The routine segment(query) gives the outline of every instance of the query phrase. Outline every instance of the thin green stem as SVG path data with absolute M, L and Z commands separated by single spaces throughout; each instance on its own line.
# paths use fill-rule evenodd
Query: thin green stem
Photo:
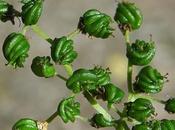
M 84 91 L 84 93 L 83 93 L 85 97 L 89 102 L 94 109 L 98 112 L 102 114 L 103 114 L 104 118 L 106 118 L 106 119 L 111 121 L 112 119 L 111 115 L 101 106 L 97 103 L 97 102 L 88 91 Z
M 77 116 L 75 117 L 83 121 L 84 122 L 85 122 L 89 123 L 89 119 L 85 117 L 79 116 Z
M 70 76 L 73 74 L 73 70 L 71 65 L 64 65 L 64 67 L 69 77 Z
M 47 122 L 49 124 L 50 123 L 58 116 L 58 112 L 57 111 L 55 112 L 47 119 L 44 121 Z
M 77 29 L 76 30 L 67 35 L 68 40 L 69 39 L 72 39 L 74 37 L 81 32 L 79 31 L 81 30 Z
M 112 111 L 113 110 L 121 117 L 123 117 L 123 113 L 117 108 L 113 105 L 111 107 Z
M 31 26 L 33 31 L 39 36 L 43 39 L 47 41 L 48 43 L 52 44 L 53 40 L 47 35 L 49 34 L 46 34 L 38 25 L 34 25 L 32 26 Z
M 131 63 L 130 63 L 128 59 L 127 75 L 127 79 L 128 91 L 129 95 L 131 93 L 133 93 L 132 82 L 132 75 L 133 67 Z
M 67 81 L 67 78 L 59 74 L 56 75 L 56 76 L 65 81 Z
M 24 26 L 22 29 L 21 33 L 24 35 L 26 34 L 26 33 L 29 28 L 29 26 Z

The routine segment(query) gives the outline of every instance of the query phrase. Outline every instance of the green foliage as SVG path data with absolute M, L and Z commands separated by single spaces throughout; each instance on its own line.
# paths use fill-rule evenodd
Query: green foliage
M 68 123 L 69 121 L 74 122 L 76 117 L 76 116 L 80 115 L 80 103 L 74 101 L 74 97 L 69 97 L 71 98 L 64 99 L 60 102 L 57 110 L 58 114 L 62 119 L 64 122 L 64 123 Z
M 165 110 L 170 113 L 175 113 L 175 98 L 171 98 L 167 100 L 165 104 Z
M 47 78 L 52 77 L 56 75 L 56 70 L 53 65 L 50 61 L 50 57 L 49 56 L 45 57 L 46 56 L 42 57 L 37 56 L 37 57 L 34 58 L 32 62 L 31 68 L 34 74 L 40 77 L 44 77 Z
M 90 121 L 92 126 L 96 128 L 106 127 L 110 127 L 114 125 L 114 122 L 112 121 L 110 121 L 104 118 L 103 114 L 95 114 L 91 119 Z
M 153 107 L 151 102 L 147 99 L 141 98 L 136 99 L 134 102 L 130 102 L 125 104 L 126 106 L 127 114 L 128 116 L 133 118 L 141 122 L 145 121 L 154 114 L 155 110 L 154 107 Z
M 151 42 L 147 42 L 140 40 L 136 40 L 135 43 L 131 44 L 131 46 L 128 42 L 127 45 L 127 56 L 129 60 L 132 63 L 130 64 L 142 66 L 144 65 L 148 65 L 152 60 L 155 54 L 155 50 L 156 52 L 154 42 L 150 41 Z
M 116 127 L 115 125 L 116 130 L 130 130 L 127 124 L 124 120 L 118 120 L 116 123 Z
M 13 130 L 39 130 L 38 126 L 37 125 L 37 121 L 33 120 L 34 119 L 25 118 L 23 119 L 21 119 L 15 123 L 12 129 Z
M 28 54 L 27 54 L 29 50 L 30 46 L 27 40 L 24 35 L 23 35 L 20 33 L 15 33 L 15 32 L 8 35 L 8 36 L 5 40 L 3 46 L 3 52 L 4 56 L 8 62 L 8 64 L 9 64 L 15 67 L 15 68 L 18 67 L 23 67 L 23 63 L 25 62 L 26 57 L 28 57 Z
M 104 13 L 102 13 L 99 11 L 95 9 L 91 9 L 87 11 L 86 11 L 82 17 L 80 17 L 80 19 L 78 27 L 82 32 L 84 34 L 88 33 L 90 35 L 88 36 L 93 36 L 99 38 L 103 38 L 103 39 L 107 38 L 111 35 L 112 35 L 114 29 L 111 26 L 110 28 L 110 24 L 112 21 L 111 17 Z
M 54 62 L 57 63 L 61 64 L 62 65 L 70 64 L 76 59 L 78 55 L 76 51 L 74 51 L 73 44 L 73 40 L 67 38 L 67 37 L 64 36 L 60 38 L 55 38 L 55 39 L 52 44 L 51 49 L 51 56 Z
M 139 92 L 150 93 L 157 93 L 161 91 L 163 87 L 165 81 L 164 80 L 165 77 L 160 74 L 157 70 L 157 69 L 154 68 L 150 66 L 145 66 L 147 67 L 142 68 L 138 75 L 137 74 L 136 80 L 134 84 L 134 89 Z
M 136 7 L 134 3 L 126 2 L 120 2 L 118 5 L 117 10 L 116 8 L 116 12 L 114 18 L 114 19 L 119 25 L 120 26 L 124 26 L 122 27 L 126 26 L 127 27 L 128 25 L 128 28 L 123 28 L 124 30 L 128 29 L 132 30 L 139 29 L 142 23 L 143 19 L 142 13 L 141 13 L 140 9 Z
M 25 4 L 22 6 L 22 11 L 21 16 L 22 14 L 22 20 L 25 25 L 35 25 L 38 21 L 42 13 L 43 7 L 43 0 L 36 0 L 34 1 L 29 1 L 25 2 L 27 1 L 21 1 Z

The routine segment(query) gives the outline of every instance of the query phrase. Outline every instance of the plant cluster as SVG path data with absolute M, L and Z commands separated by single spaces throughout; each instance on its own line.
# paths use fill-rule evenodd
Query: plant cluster
M 59 102 L 57 110 L 48 119 L 41 121 L 29 118 L 24 118 L 17 121 L 13 126 L 12 130 L 46 130 L 48 125 L 58 116 L 61 118 L 64 123 L 73 122 L 78 118 L 79 119 L 89 123 L 93 127 L 97 128 L 106 127 L 113 127 L 117 130 L 175 130 L 175 120 L 164 119 L 160 120 L 156 118 L 157 114 L 153 104 L 153 100 L 165 105 L 165 110 L 169 113 L 175 113 L 175 98 L 171 98 L 166 101 L 155 99 L 150 95 L 159 93 L 163 88 L 165 82 L 167 82 L 167 75 L 163 75 L 155 68 L 149 65 L 155 55 L 156 50 L 154 41 L 150 40 L 146 41 L 138 39 L 132 43 L 130 40 L 130 34 L 140 28 L 142 24 L 143 18 L 141 11 L 134 3 L 123 1 L 118 3 L 114 17 L 114 20 L 108 15 L 99 11 L 100 10 L 92 9 L 88 10 L 80 17 L 77 28 L 75 31 L 67 35 L 52 39 L 44 32 L 40 28 L 37 23 L 42 13 L 44 0 L 21 0 L 21 4 L 22 6 L 21 11 L 17 11 L 12 5 L 3 0 L 0 0 L 0 20 L 3 22 L 10 21 L 15 24 L 14 18 L 16 17 L 21 18 L 23 25 L 23 29 L 19 32 L 13 32 L 6 37 L 2 48 L 4 56 L 7 61 L 7 65 L 17 68 L 24 67 L 24 63 L 27 57 L 30 47 L 30 43 L 25 35 L 28 29 L 32 29 L 38 36 L 47 41 L 50 45 L 50 56 L 38 56 L 34 57 L 31 66 L 32 72 L 37 76 L 46 78 L 50 78 L 56 76 L 66 82 L 66 87 L 72 92 L 71 96 L 66 97 Z M 125 39 L 126 47 L 126 55 L 128 59 L 127 83 L 128 89 L 128 100 L 124 102 L 124 106 L 122 110 L 117 109 L 117 104 L 121 102 L 125 94 L 123 90 L 112 82 L 110 76 L 111 73 L 109 68 L 104 68 L 101 66 L 96 66 L 92 68 L 81 68 L 73 71 L 72 63 L 77 58 L 78 54 L 74 48 L 74 44 L 73 37 L 80 33 L 87 34 L 91 37 L 106 39 L 113 35 L 114 29 L 111 25 L 114 21 L 116 22 Z M 98 112 L 93 114 L 91 118 L 85 118 L 80 115 L 80 103 L 75 99 L 78 94 L 83 94 L 90 104 Z M 69 76 L 66 77 L 58 73 L 55 69 L 57 65 L 63 66 Z M 133 68 L 138 66 L 142 67 L 133 83 L 132 74 Z M 108 110 L 106 110 L 98 104 L 97 100 L 102 100 L 107 103 Z M 109 114 L 109 110 L 114 110 L 119 116 L 119 118 Z

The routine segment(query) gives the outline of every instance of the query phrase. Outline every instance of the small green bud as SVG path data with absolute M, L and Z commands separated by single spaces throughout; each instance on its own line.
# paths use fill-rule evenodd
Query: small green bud
M 99 11 L 95 9 L 91 9 L 91 10 L 86 11 L 82 17 L 80 17 L 80 21 L 79 22 L 78 27 L 82 32 L 84 34 L 88 33 L 90 35 L 88 36 L 93 36 L 99 38 L 103 38 L 103 39 L 107 38 L 111 35 L 114 30 L 110 26 L 110 24 L 112 21 L 111 17 L 106 14 L 102 13 Z
M 103 114 L 95 114 L 91 119 L 90 121 L 92 126 L 96 128 L 106 127 L 110 127 L 114 125 L 113 121 L 110 121 L 104 118 Z
M 120 29 L 124 32 L 128 29 L 130 30 L 134 30 L 139 29 L 142 23 L 143 19 L 143 17 L 141 13 L 140 9 L 137 8 L 134 3 L 126 2 L 124 1 L 119 3 L 117 8 L 116 11 L 114 18 L 114 19 L 119 25 Z
M 28 1 L 29 0 L 25 1 L 21 1 L 25 4 L 22 6 L 22 11 L 21 16 L 22 14 L 22 20 L 25 25 L 35 25 L 38 21 L 42 13 L 43 7 L 43 0 L 32 0 Z
M 170 113 L 175 113 L 175 98 L 170 98 L 170 99 L 166 101 L 165 106 L 165 110 Z
M 32 62 L 31 68 L 34 74 L 40 77 L 44 77 L 47 78 L 52 77 L 56 75 L 56 70 L 53 65 L 50 61 L 50 57 L 49 56 L 45 57 L 46 56 L 42 57 L 37 56 L 37 57 L 34 58 Z
M 69 77 L 69 78 L 66 83 L 66 86 L 75 93 L 78 93 L 85 90 L 92 90 L 96 89 L 97 85 L 96 84 L 98 80 L 97 76 L 95 74 L 88 70 L 84 69 L 79 69 L 75 71 L 74 71 L 73 75 Z
M 152 129 L 150 130 L 175 130 L 175 120 L 170 120 L 164 119 L 160 121 L 157 121 L 153 122 L 152 127 Z
M 68 38 L 64 36 L 60 38 L 55 38 L 52 44 L 51 49 L 51 56 L 54 62 L 57 63 L 61 64 L 62 65 L 70 64 L 76 59 L 78 55 L 76 51 L 74 51 L 73 42 L 74 41 L 70 39 L 66 39 Z
M 108 103 L 108 108 L 111 108 L 112 104 L 120 102 L 123 98 L 124 97 L 124 93 L 121 89 L 114 85 L 114 84 L 111 83 L 106 85 L 104 86 L 103 86 L 105 90 L 105 94 L 103 95 L 105 95 L 105 99 Z
M 5 40 L 3 46 L 3 52 L 4 56 L 8 62 L 7 64 L 9 64 L 16 68 L 19 67 L 23 67 L 23 63 L 25 62 L 26 57 L 28 57 L 28 54 L 27 54 L 29 50 L 30 46 L 27 40 L 24 35 L 20 33 L 15 33 L 15 32 L 8 35 L 8 36 Z
M 144 65 L 148 65 L 152 60 L 155 55 L 155 50 L 156 52 L 154 42 L 150 41 L 152 42 L 147 42 L 139 40 L 136 40 L 136 42 L 130 45 L 131 44 L 127 43 L 127 56 L 131 64 L 136 65 L 142 66 Z
M 157 93 L 161 91 L 165 82 L 164 80 L 166 77 L 161 75 L 156 69 L 151 67 L 152 66 L 147 66 L 143 68 L 142 68 L 138 75 L 137 74 L 136 80 L 134 84 L 134 87 L 135 91 L 147 93 Z
M 108 68 L 106 69 L 101 68 L 103 67 L 95 66 L 94 69 L 89 70 L 94 73 L 97 77 L 98 79 L 97 84 L 100 86 L 106 85 L 106 84 L 110 83 L 110 72 Z
M 132 127 L 132 130 L 152 130 L 149 125 L 145 123 L 146 124 L 139 124 Z
M 25 119 L 21 119 L 15 123 L 12 129 L 13 130 L 39 130 L 38 126 L 37 125 L 37 121 L 27 118 L 23 118 Z
M 125 106 L 126 104 L 127 115 L 137 120 L 142 122 L 147 120 L 148 118 L 154 114 L 155 110 L 152 104 L 148 99 L 139 98 L 137 99 L 133 102 L 126 103 Z
M 80 115 L 80 103 L 74 101 L 74 97 L 69 97 L 71 98 L 64 99 L 60 102 L 57 110 L 58 114 L 62 119 L 64 122 L 64 123 L 68 123 L 68 121 L 74 122 L 76 117 L 76 116 Z

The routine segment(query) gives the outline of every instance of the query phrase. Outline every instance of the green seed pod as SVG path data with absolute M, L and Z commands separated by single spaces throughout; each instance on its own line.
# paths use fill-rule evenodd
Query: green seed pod
M 143 17 L 141 13 L 140 9 L 137 8 L 134 3 L 124 2 L 120 2 L 122 3 L 119 3 L 117 8 L 116 11 L 114 18 L 114 19 L 119 25 L 120 28 L 121 26 L 122 31 L 126 31 L 126 29 L 134 30 L 139 29 L 142 23 L 143 19 Z M 124 28 L 128 26 L 130 28 Z
M 150 41 L 151 42 L 140 41 L 142 40 L 136 40 L 136 42 L 130 45 L 131 44 L 127 43 L 127 56 L 129 60 L 132 63 L 130 64 L 142 66 L 144 65 L 148 65 L 152 60 L 155 54 L 155 50 L 156 52 L 154 42 Z
M 31 0 L 29 1 L 22 6 L 22 15 L 21 13 L 22 17 L 22 20 L 25 25 L 35 25 L 38 21 L 42 13 L 43 7 L 43 0 Z M 25 0 L 24 2 L 26 2 Z
M 64 122 L 64 123 L 68 123 L 69 121 L 74 122 L 76 117 L 76 116 L 80 115 L 80 103 L 74 101 L 74 97 L 70 97 L 66 99 L 63 99 L 59 104 L 57 111 L 59 116 L 61 117 Z
M 135 91 L 147 93 L 157 93 L 161 91 L 163 87 L 165 81 L 163 80 L 167 77 L 161 75 L 158 71 L 150 66 L 145 66 L 147 67 L 142 68 L 138 75 L 137 74 L 136 80 L 134 84 L 134 87 Z
M 92 126 L 96 128 L 106 127 L 110 127 L 114 125 L 113 121 L 110 121 L 104 118 L 103 114 L 95 114 L 91 119 L 90 121 Z
M 91 9 L 91 10 L 86 11 L 82 17 L 80 17 L 80 21 L 79 22 L 78 27 L 82 32 L 84 34 L 88 33 L 90 35 L 88 36 L 93 36 L 99 38 L 103 38 L 103 39 L 107 38 L 111 35 L 112 35 L 113 30 L 115 30 L 110 27 L 110 24 L 112 21 L 111 17 L 106 14 L 102 13 L 99 11 L 95 9 Z
M 170 99 L 166 101 L 165 106 L 165 110 L 170 113 L 175 113 L 175 98 L 170 98 Z
M 105 94 L 103 95 L 105 95 L 105 99 L 108 103 L 108 108 L 111 108 L 112 104 L 120 102 L 123 98 L 124 97 L 124 93 L 121 89 L 114 85 L 114 84 L 111 83 L 106 85 L 104 86 L 103 86 L 105 90 Z
M 126 105 L 127 115 L 137 120 L 142 122 L 147 120 L 148 118 L 154 114 L 155 110 L 152 104 L 148 99 L 139 98 L 137 99 L 133 102 L 126 103 Z
M 42 57 L 37 56 L 37 57 L 34 58 L 32 62 L 31 68 L 34 74 L 40 77 L 44 77 L 47 78 L 52 77 L 56 75 L 56 70 L 53 65 L 50 61 L 51 60 L 49 56 L 45 57 L 46 56 Z
M 134 126 L 133 125 L 132 130 L 152 130 L 151 127 L 147 124 L 139 124 Z
M 95 74 L 88 70 L 84 69 L 79 69 L 75 71 L 74 71 L 73 75 L 69 77 L 69 78 L 66 83 L 66 86 L 75 93 L 78 93 L 85 90 L 91 90 L 96 89 L 96 84 L 98 80 L 97 76 Z
M 163 119 L 164 120 L 154 122 L 152 126 L 152 130 L 175 130 L 175 120 L 171 120 Z
M 11 21 L 13 25 L 14 23 L 15 25 L 14 19 L 15 17 L 19 17 L 20 15 L 20 13 L 14 9 L 12 5 L 8 4 L 6 1 L 2 0 L 0 0 L 0 19 L 2 22 Z
M 122 120 L 118 120 L 116 123 L 116 127 L 115 125 L 116 130 L 130 130 L 126 122 Z
M 76 51 L 74 51 L 73 44 L 73 40 L 67 38 L 67 37 L 64 36 L 60 38 L 55 38 L 55 39 L 52 44 L 51 49 L 51 56 L 54 62 L 57 63 L 61 64 L 62 65 L 70 64 L 76 59 L 78 55 Z
M 27 118 L 23 118 L 25 119 L 21 119 L 15 123 L 12 129 L 13 130 L 39 130 L 38 126 L 37 125 L 37 121 Z
M 23 61 L 24 63 L 27 56 L 28 58 L 28 54 L 27 54 L 29 50 L 30 46 L 27 40 L 24 35 L 23 35 L 20 33 L 11 33 L 5 40 L 3 46 L 3 52 L 4 56 L 8 62 L 7 64 L 9 64 L 15 67 L 15 68 L 18 67 L 23 67 Z
M 93 70 L 92 68 L 90 71 L 97 75 L 98 80 L 97 83 L 99 86 L 102 86 L 107 84 L 110 83 L 110 73 L 109 68 L 105 69 L 101 68 L 103 67 L 95 66 Z

